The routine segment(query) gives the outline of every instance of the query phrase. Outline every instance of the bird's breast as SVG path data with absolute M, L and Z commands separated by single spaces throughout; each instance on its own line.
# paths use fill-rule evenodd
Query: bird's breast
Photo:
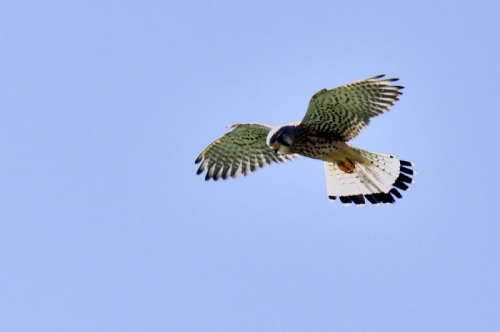
M 370 162 L 354 150 L 346 143 L 341 141 L 320 137 L 313 137 L 308 140 L 293 146 L 293 152 L 311 158 L 318 159 L 339 164 L 343 164 L 347 162 L 358 162 L 362 164 L 367 164 Z
M 342 145 L 346 145 L 345 143 L 326 137 L 308 137 L 308 140 L 302 140 L 297 142 L 291 147 L 294 153 L 300 154 L 304 156 L 316 159 L 327 160 L 331 158 L 334 158 L 338 155 L 342 155 L 344 150 Z

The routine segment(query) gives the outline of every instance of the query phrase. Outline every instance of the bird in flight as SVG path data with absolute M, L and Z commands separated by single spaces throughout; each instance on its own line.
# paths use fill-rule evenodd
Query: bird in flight
M 370 123 L 371 118 L 383 113 L 398 100 L 402 86 L 391 85 L 396 79 L 381 79 L 386 75 L 380 75 L 329 89 L 318 90 L 311 98 L 305 115 L 302 121 L 276 126 L 254 123 L 242 123 L 226 126 L 233 129 L 218 138 L 202 151 L 195 161 L 196 165 L 201 162 L 197 174 L 207 170 L 205 180 L 214 180 L 232 178 L 247 174 L 274 162 L 281 163 L 294 160 L 302 156 L 323 160 L 325 173 L 328 199 L 333 203 L 338 197 L 344 206 L 356 205 L 360 207 L 365 206 L 365 198 L 371 203 L 378 206 L 382 203 L 389 205 L 395 202 L 394 197 L 401 198 L 401 193 L 397 190 L 409 191 L 408 185 L 416 182 L 409 176 L 418 174 L 408 167 L 415 166 L 413 163 L 397 159 L 395 155 L 373 152 L 354 147 L 346 142 L 358 135 L 362 129 Z

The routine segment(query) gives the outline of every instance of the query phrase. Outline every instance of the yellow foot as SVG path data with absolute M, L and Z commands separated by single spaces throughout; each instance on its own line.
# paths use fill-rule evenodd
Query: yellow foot
M 350 173 L 349 174 L 353 173 L 353 172 L 356 167 L 355 165 L 350 159 L 346 158 L 344 161 L 337 163 L 339 169 L 346 173 Z

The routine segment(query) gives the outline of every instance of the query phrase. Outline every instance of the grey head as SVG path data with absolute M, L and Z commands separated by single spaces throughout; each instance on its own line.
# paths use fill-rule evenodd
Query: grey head
M 293 152 L 290 151 L 290 147 L 293 143 L 296 131 L 296 127 L 300 122 L 294 122 L 288 124 L 280 125 L 275 127 L 268 133 L 266 142 L 275 152 L 283 154 L 288 154 Z

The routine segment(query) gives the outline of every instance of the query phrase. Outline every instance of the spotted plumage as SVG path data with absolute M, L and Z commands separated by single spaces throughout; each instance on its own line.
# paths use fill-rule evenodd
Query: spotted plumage
M 227 127 L 234 128 L 229 132 L 223 135 L 210 144 L 198 157 L 195 162 L 198 163 L 203 160 L 197 172 L 198 175 L 207 169 L 206 180 L 212 179 L 217 180 L 221 178 L 225 180 L 230 177 L 234 178 L 240 175 L 246 176 L 247 174 L 274 162 L 281 163 L 294 160 L 300 156 L 292 154 L 283 155 L 279 154 L 270 148 L 266 143 L 266 138 L 269 132 L 272 127 L 265 125 L 254 123 L 228 125 Z
M 205 180 L 243 176 L 273 162 L 280 163 L 295 159 L 302 156 L 323 160 L 324 164 L 328 199 L 333 202 L 338 197 L 345 206 L 351 205 L 364 206 L 366 200 L 375 205 L 395 203 L 394 197 L 401 198 L 399 190 L 409 190 L 408 184 L 415 182 L 408 175 L 417 175 L 414 171 L 408 168 L 415 164 L 400 160 L 393 155 L 372 152 L 350 146 L 346 142 L 358 135 L 362 129 L 370 123 L 371 118 L 383 113 L 397 100 L 403 87 L 390 84 L 398 79 L 381 79 L 384 75 L 374 77 L 344 85 L 330 90 L 324 89 L 320 90 L 313 95 L 302 121 L 274 127 L 255 123 L 247 123 L 228 126 L 233 129 L 210 144 L 196 159 L 196 163 L 202 162 L 198 170 L 198 175 L 207 169 Z

